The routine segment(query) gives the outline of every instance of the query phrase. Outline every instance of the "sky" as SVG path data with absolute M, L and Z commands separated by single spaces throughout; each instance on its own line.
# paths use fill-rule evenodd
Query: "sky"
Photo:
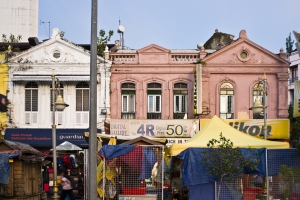
M 235 35 L 234 39 L 238 39 L 240 31 L 244 29 L 247 33 L 248 39 L 268 50 L 274 53 L 279 53 L 281 47 L 286 51 L 286 39 L 291 32 L 292 40 L 295 40 L 292 31 L 300 32 L 299 12 L 300 4 L 299 0 L 209 0 L 125 0 L 98 0 L 97 31 L 97 36 L 99 36 L 99 30 L 104 29 L 107 34 L 109 30 L 113 30 L 114 34 L 109 43 L 113 44 L 115 40 L 119 40 L 120 36 L 118 32 L 119 20 L 125 29 L 124 36 L 124 45 L 131 49 L 140 49 L 151 44 L 155 44 L 168 49 L 197 49 L 197 44 L 201 43 L 203 44 L 212 36 L 216 28 L 220 32 Z M 66 33 L 63 37 L 76 44 L 90 44 L 91 40 L 91 10 L 92 0 L 39 0 L 39 22 L 38 37 L 40 41 L 49 37 L 49 24 L 51 38 L 53 28 L 58 28 Z

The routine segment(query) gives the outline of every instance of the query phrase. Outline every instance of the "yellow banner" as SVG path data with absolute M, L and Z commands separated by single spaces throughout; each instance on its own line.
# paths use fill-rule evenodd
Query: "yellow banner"
M 300 81 L 295 81 L 294 84 L 294 100 L 293 117 L 300 117 Z
M 234 128 L 249 135 L 257 137 L 263 137 L 263 132 L 264 120 L 262 119 L 250 119 L 246 120 L 234 119 L 225 119 L 227 120 L 222 120 Z M 268 119 L 266 120 L 267 132 L 267 138 L 270 139 L 288 139 L 289 137 L 290 123 L 289 119 Z M 209 119 L 200 119 L 200 130 L 211 120 Z

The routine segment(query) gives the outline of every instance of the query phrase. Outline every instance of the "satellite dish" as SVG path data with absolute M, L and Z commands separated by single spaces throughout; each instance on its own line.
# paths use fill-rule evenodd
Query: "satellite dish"
M 125 28 L 121 25 L 119 25 L 118 30 L 119 33 L 123 33 L 125 30 Z

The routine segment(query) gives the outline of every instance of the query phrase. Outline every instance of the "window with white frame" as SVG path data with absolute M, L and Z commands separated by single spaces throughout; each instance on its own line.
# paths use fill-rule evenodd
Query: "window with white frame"
M 133 83 L 123 83 L 121 86 L 122 97 L 121 116 L 122 119 L 135 119 L 135 99 L 136 93 L 135 88 L 135 84 Z
M 157 83 L 149 83 L 148 86 L 147 94 L 148 96 L 148 106 L 147 119 L 161 119 L 161 84 Z
M 25 85 L 25 124 L 31 125 L 33 124 L 37 124 L 38 105 L 38 85 L 34 82 L 30 82 Z
M 56 102 L 58 94 L 59 96 L 60 94 L 63 98 L 64 93 L 63 90 L 63 84 L 59 83 L 59 87 L 54 89 L 56 90 L 54 92 L 55 93 L 54 100 Z M 56 111 L 55 114 L 55 119 L 57 119 L 57 125 L 62 125 L 63 123 L 63 111 Z M 53 105 L 53 98 L 52 100 L 53 95 L 52 90 L 53 92 L 52 88 L 52 83 L 50 86 L 50 107 L 51 115 L 50 113 L 51 118 L 49 119 L 52 119 L 52 114 L 53 108 L 52 103 Z
M 228 82 L 226 82 L 222 84 L 220 88 L 220 118 L 225 119 L 233 119 L 234 117 L 234 88 L 232 84 Z
M 174 85 L 174 91 L 173 89 L 174 97 L 174 114 L 173 118 L 176 119 L 183 119 L 185 114 L 187 114 L 187 99 L 188 95 L 187 84 L 185 83 L 177 83 L 175 84 Z
M 258 99 L 259 99 L 262 105 L 265 105 L 265 100 L 267 99 L 264 99 L 264 87 L 263 82 L 259 82 L 255 84 L 253 88 L 253 104 L 257 98 Z M 264 111 L 260 112 L 262 113 L 258 113 L 254 114 L 253 112 L 253 119 L 264 119 Z M 266 114 L 267 116 L 267 111 Z
M 87 125 L 89 122 L 89 85 L 85 82 L 79 82 L 76 86 L 76 124 L 79 125 Z

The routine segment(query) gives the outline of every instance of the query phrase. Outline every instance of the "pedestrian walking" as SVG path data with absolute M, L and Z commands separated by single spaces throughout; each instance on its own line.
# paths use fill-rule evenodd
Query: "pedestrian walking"
M 71 177 L 69 176 L 67 171 L 63 171 L 62 174 L 62 189 L 60 197 L 60 200 L 65 200 L 68 194 L 70 200 L 75 200 L 74 194 L 73 193 L 71 181 Z

